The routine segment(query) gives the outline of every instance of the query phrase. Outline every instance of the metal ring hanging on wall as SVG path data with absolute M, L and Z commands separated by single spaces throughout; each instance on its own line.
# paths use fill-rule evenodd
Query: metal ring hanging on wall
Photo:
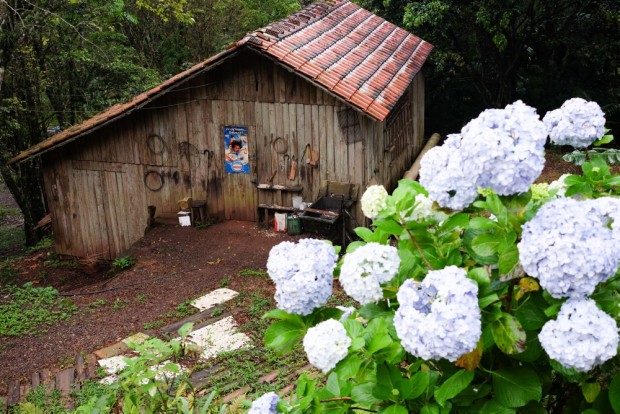
M 150 170 L 145 173 L 144 179 L 144 183 L 146 187 L 150 190 L 154 192 L 160 191 L 162 188 L 164 184 L 164 179 L 163 175 L 159 172 L 154 170 Z M 157 177 L 153 182 L 157 182 L 157 180 L 159 181 L 157 184 L 153 185 L 153 183 L 151 183 L 151 179 L 148 178 L 152 176 L 156 176 Z
M 277 137 L 272 143 L 272 146 L 276 153 L 280 154 L 284 154 L 288 152 L 288 142 L 285 138 L 281 137 Z M 279 146 L 282 148 L 278 148 L 278 143 L 282 141 L 282 145 Z
M 160 135 L 154 133 L 150 133 L 146 140 L 147 146 L 150 152 L 156 155 L 162 155 L 166 150 L 166 143 Z

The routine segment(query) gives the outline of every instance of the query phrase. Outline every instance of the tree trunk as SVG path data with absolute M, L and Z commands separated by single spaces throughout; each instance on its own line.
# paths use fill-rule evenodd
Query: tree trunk
M 46 213 L 41 174 L 40 161 L 38 159 L 25 162 L 19 165 L 1 169 L 1 174 L 6 184 L 23 214 L 26 245 L 31 246 L 36 244 L 40 239 L 42 235 L 40 231 L 35 228 L 39 220 L 44 217 Z

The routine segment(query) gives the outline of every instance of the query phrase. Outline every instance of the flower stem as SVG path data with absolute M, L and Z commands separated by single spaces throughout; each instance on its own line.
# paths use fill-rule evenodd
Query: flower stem
M 416 247 L 421 257 L 426 264 L 429 268 L 430 270 L 434 270 L 433 266 L 432 266 L 423 253 L 421 248 L 416 239 L 412 234 L 409 229 L 406 228 L 406 230 L 409 235 L 411 240 L 412 240 Z

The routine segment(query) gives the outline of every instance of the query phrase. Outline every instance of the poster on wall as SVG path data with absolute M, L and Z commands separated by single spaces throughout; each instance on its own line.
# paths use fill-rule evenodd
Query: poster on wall
M 248 128 L 245 126 L 224 126 L 225 163 L 225 171 L 231 173 L 241 173 L 250 174 L 248 141 Z

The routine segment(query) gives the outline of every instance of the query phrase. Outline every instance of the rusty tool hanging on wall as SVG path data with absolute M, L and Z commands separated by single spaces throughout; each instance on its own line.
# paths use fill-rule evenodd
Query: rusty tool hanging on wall
M 295 158 L 295 155 L 293 155 L 291 165 L 289 176 L 288 178 L 292 181 L 295 180 L 297 171 L 297 162 Z

